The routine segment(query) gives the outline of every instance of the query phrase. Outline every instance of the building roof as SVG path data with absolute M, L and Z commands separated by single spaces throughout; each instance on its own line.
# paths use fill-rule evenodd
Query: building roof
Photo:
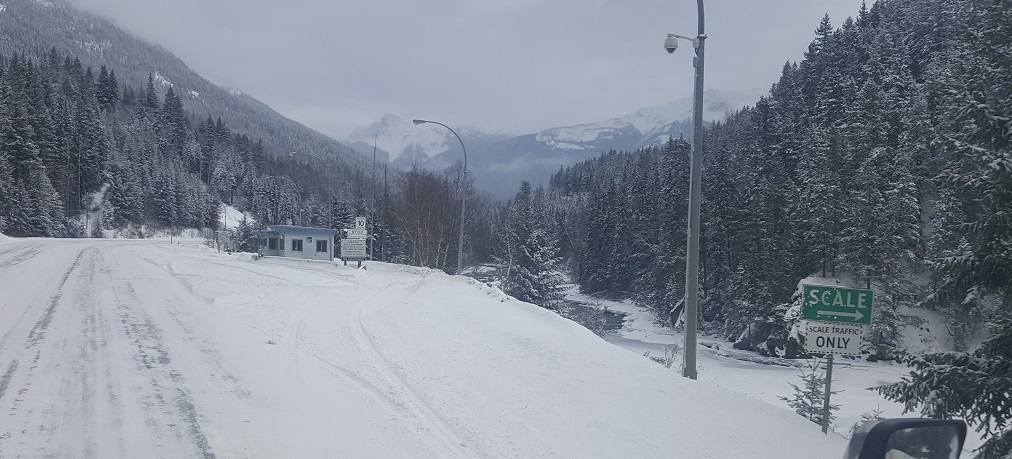
M 325 228 L 306 227 L 300 226 L 278 225 L 269 225 L 266 230 L 260 233 L 263 234 L 273 232 L 283 236 L 288 234 L 323 235 L 335 235 L 340 234 L 340 230 Z

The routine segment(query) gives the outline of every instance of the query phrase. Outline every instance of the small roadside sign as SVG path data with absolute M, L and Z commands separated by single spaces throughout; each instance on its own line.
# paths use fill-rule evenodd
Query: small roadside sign
M 803 294 L 802 318 L 809 320 L 856 324 L 870 324 L 872 317 L 872 312 L 874 295 L 872 290 L 816 285 L 803 285 Z
M 345 230 L 347 238 L 352 239 L 366 239 L 368 235 L 366 229 L 360 229 L 354 228 L 356 229 L 347 229 Z
M 355 229 L 366 229 L 366 217 L 356 217 L 355 222 Z
M 341 241 L 340 253 L 341 251 L 341 258 L 347 260 L 366 259 L 367 252 L 366 239 L 345 239 Z
M 858 325 L 809 321 L 806 326 L 805 345 L 806 351 L 812 353 L 855 355 L 860 355 L 860 345 L 864 329 L 863 325 Z

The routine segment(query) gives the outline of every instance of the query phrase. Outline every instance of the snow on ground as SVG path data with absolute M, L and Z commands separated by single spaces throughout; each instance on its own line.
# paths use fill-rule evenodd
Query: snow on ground
M 0 244 L 7 242 L 11 240 L 11 238 L 1 233 L 0 234 Z
M 807 361 L 764 358 L 753 352 L 734 350 L 726 340 L 700 334 L 697 338 L 697 376 L 699 381 L 738 393 L 793 413 L 792 409 L 779 396 L 792 396 L 793 389 L 788 382 L 802 386 L 798 367 L 805 365 Z M 862 420 L 862 416 L 879 410 L 884 418 L 906 417 L 919 417 L 916 412 L 903 414 L 903 405 L 885 399 L 869 388 L 898 381 L 911 370 L 905 365 L 888 362 L 873 363 L 838 356 L 834 361 L 832 390 L 841 392 L 832 396 L 832 403 L 840 405 L 834 429 L 838 434 L 849 438 L 851 428 Z M 598 299 L 579 293 L 572 287 L 567 293 L 567 298 L 589 305 L 624 314 L 625 320 L 621 330 L 609 332 L 603 338 L 609 342 L 641 356 L 648 352 L 651 357 L 664 357 L 666 349 L 676 351 L 677 357 L 672 367 L 673 372 L 681 366 L 684 334 L 658 325 L 650 311 L 629 301 L 611 301 Z M 969 456 L 971 451 L 983 443 L 971 427 L 964 446 L 964 455 Z M 923 311 L 935 320 L 940 320 L 928 311 Z M 910 309 L 911 314 L 921 310 Z M 775 364 L 759 362 L 764 360 Z
M 471 279 L 419 268 L 368 262 L 362 271 L 339 264 L 221 254 L 195 243 L 169 244 L 164 241 L 29 239 L 0 245 L 0 457 L 589 457 L 840 457 L 846 445 L 841 436 L 820 434 L 818 427 L 788 411 L 714 386 L 720 366 L 706 359 L 701 381 L 687 381 L 659 365 L 609 343 L 552 312 L 508 298 L 499 291 Z
M 769 359 L 782 365 L 756 363 L 749 360 L 764 360 L 761 356 L 751 352 L 735 350 L 728 341 L 714 337 L 698 336 L 697 368 L 699 380 L 787 410 L 792 410 L 778 397 L 793 395 L 793 390 L 788 383 L 801 384 L 798 367 L 786 365 L 803 365 L 802 361 L 793 362 L 780 359 Z M 881 409 L 884 417 L 901 417 L 902 405 L 886 400 L 867 388 L 897 381 L 909 371 L 907 366 L 888 363 L 871 363 L 838 357 L 834 362 L 833 389 L 842 391 L 833 397 L 833 403 L 842 405 L 838 412 L 835 430 L 842 435 L 847 435 L 854 423 L 859 422 L 862 414 Z M 639 355 L 649 352 L 651 356 L 662 357 L 666 348 L 676 349 L 678 358 L 672 368 L 676 368 L 681 364 L 684 334 L 656 324 L 651 312 L 628 301 L 617 302 L 594 299 L 572 291 L 568 297 L 589 304 L 594 304 L 625 314 L 625 324 L 621 330 L 605 335 L 606 340 Z

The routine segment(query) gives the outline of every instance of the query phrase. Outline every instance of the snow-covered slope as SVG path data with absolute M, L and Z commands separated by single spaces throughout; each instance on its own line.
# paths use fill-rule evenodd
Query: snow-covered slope
M 220 254 L 198 244 L 180 245 L 147 241 L 34 239 L 14 241 L 0 247 L 0 285 L 20 285 L 0 298 L 0 451 L 11 457 L 673 457 L 837 458 L 846 446 L 841 437 L 821 435 L 817 426 L 786 410 L 697 381 L 683 380 L 670 370 L 610 344 L 577 325 L 543 309 L 514 300 L 476 281 L 419 268 L 369 262 L 363 271 L 335 264 Z

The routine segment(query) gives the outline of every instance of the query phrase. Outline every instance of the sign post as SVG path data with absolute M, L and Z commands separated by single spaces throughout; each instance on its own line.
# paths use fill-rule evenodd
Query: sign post
M 828 433 L 830 414 L 830 403 L 831 389 L 832 373 L 833 359 L 834 353 L 828 353 L 827 356 L 826 382 L 825 387 L 823 413 L 823 419 L 822 432 L 827 435 Z
M 365 217 L 356 217 L 354 227 L 349 229 L 344 229 L 345 237 L 341 242 L 341 257 L 346 267 L 348 260 L 357 261 L 360 268 L 361 262 L 367 259 L 367 243 L 368 235 Z
M 826 380 L 824 398 L 822 432 L 828 433 L 830 414 L 830 404 L 832 373 L 834 354 L 853 355 L 860 355 L 860 341 L 864 331 L 864 325 L 871 324 L 874 294 L 872 290 L 816 285 L 803 285 L 802 306 L 802 318 L 807 320 L 805 347 L 807 352 L 825 354 L 827 358 Z

